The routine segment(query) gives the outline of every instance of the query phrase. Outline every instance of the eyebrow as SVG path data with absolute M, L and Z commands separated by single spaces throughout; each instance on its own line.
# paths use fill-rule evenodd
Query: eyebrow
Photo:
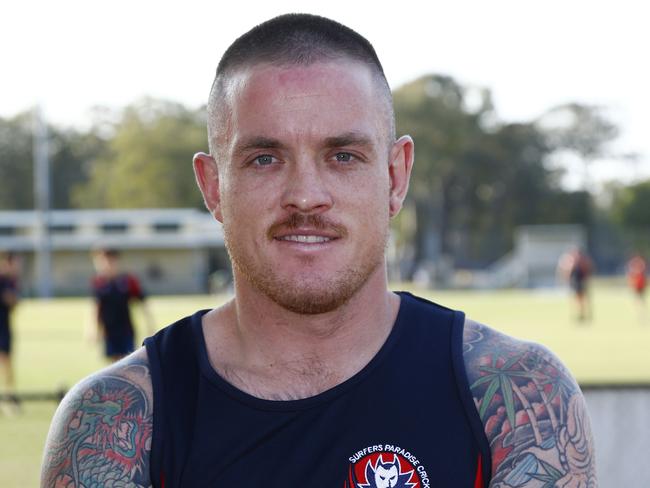
M 372 147 L 373 145 L 372 139 L 366 135 L 358 132 L 348 132 L 337 136 L 329 137 L 324 140 L 324 146 L 331 148 L 349 146 L 361 146 Z
M 256 149 L 280 149 L 285 147 L 279 140 L 271 138 L 260 136 L 255 136 L 244 140 L 240 143 L 234 148 L 234 155 L 240 155 L 248 151 Z
M 363 133 L 357 132 L 349 132 L 325 138 L 323 142 L 323 147 L 332 148 L 350 146 L 360 146 L 372 148 L 374 146 L 371 138 Z M 284 149 L 286 147 L 280 140 L 262 136 L 255 136 L 245 139 L 234 148 L 233 154 L 237 156 L 241 155 L 249 151 L 259 149 Z

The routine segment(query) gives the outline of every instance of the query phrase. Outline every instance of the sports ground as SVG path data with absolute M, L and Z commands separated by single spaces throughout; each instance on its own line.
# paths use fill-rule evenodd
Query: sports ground
M 595 317 L 588 324 L 574 321 L 567 292 L 556 290 L 534 291 L 517 290 L 507 291 L 426 291 L 410 289 L 443 305 L 464 310 L 471 318 L 497 328 L 505 333 L 544 344 L 554 351 L 568 366 L 582 385 L 650 384 L 650 318 L 642 320 L 633 298 L 623 282 L 598 282 L 591 293 Z M 101 356 L 99 345 L 84 340 L 84 329 L 91 319 L 92 308 L 89 298 L 64 298 L 45 301 L 24 299 L 14 315 L 16 380 L 19 392 L 50 392 L 69 387 L 83 377 L 106 365 Z M 56 405 L 53 401 L 23 402 L 22 414 L 10 416 L 0 413 L 0 485 L 6 488 L 38 487 L 39 468 L 45 436 Z M 151 306 L 158 324 L 165 325 L 200 308 L 211 308 L 226 297 L 196 296 L 152 297 Z M 409 289 L 397 285 L 395 289 Z M 140 317 L 135 309 L 136 321 Z

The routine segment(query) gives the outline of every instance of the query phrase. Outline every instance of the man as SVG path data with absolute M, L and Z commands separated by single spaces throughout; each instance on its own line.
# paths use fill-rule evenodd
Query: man
M 574 295 L 577 313 L 577 320 L 581 322 L 592 319 L 592 310 L 589 298 L 588 285 L 593 269 L 593 265 L 590 258 L 581 248 L 577 247 L 569 252 L 562 256 L 558 265 L 558 271 L 564 280 L 567 281 Z
M 0 252 L 0 371 L 2 371 L 2 377 L 7 394 L 10 401 L 3 410 L 11 414 L 17 410 L 19 405 L 17 397 L 14 394 L 14 374 L 11 355 L 12 349 L 11 313 L 18 301 L 18 288 L 17 284 L 18 276 L 18 265 L 16 256 L 11 252 Z
M 124 272 L 120 269 L 119 259 L 121 254 L 115 249 L 99 249 L 93 252 L 93 262 L 96 272 L 91 284 L 96 306 L 95 315 L 97 330 L 104 342 L 104 354 L 111 362 L 115 362 L 125 357 L 135 350 L 134 339 L 135 335 L 133 323 L 131 316 L 130 305 L 134 300 L 140 302 L 143 310 L 148 332 L 152 333 L 154 329 L 152 316 L 146 302 L 146 298 L 139 281 L 133 274 Z
M 222 223 L 234 274 L 235 298 L 221 307 L 185 318 L 146 341 L 146 348 L 80 384 L 59 407 L 49 436 L 43 472 L 43 486 L 71 486 L 110 478 L 132 486 L 479 487 L 596 486 L 589 426 L 581 391 L 559 361 L 542 347 L 514 340 L 454 312 L 408 294 L 388 291 L 384 255 L 390 218 L 398 213 L 406 194 L 413 158 L 413 141 L 408 137 L 395 138 L 390 90 L 372 46 L 358 34 L 330 20 L 307 15 L 288 15 L 269 20 L 235 41 L 220 61 L 208 106 L 210 154 L 197 153 L 194 160 L 195 173 L 209 211 Z
M 639 318 L 643 323 L 646 319 L 646 315 L 645 292 L 647 284 L 647 263 L 644 257 L 640 253 L 636 253 L 627 263 L 626 267 L 627 271 L 628 282 L 634 293 L 638 305 L 639 313 Z

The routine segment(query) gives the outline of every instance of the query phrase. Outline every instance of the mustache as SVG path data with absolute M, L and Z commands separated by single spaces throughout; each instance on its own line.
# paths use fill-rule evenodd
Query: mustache
M 267 233 L 268 237 L 272 239 L 276 235 L 281 232 L 289 230 L 293 230 L 307 227 L 313 229 L 331 232 L 335 233 L 338 237 L 344 237 L 348 234 L 346 227 L 323 216 L 318 214 L 307 214 L 295 212 L 285 219 L 275 223 L 270 227 Z

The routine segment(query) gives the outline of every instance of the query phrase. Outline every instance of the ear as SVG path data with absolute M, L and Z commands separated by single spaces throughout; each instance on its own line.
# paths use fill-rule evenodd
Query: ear
M 218 222 L 223 222 L 222 218 L 220 197 L 219 176 L 217 165 L 213 157 L 207 154 L 201 152 L 194 155 L 193 162 L 194 171 L 196 180 L 202 194 L 206 207 Z
M 394 144 L 390 152 L 389 171 L 390 185 L 389 206 L 390 216 L 393 217 L 397 215 L 401 209 L 408 190 L 411 172 L 414 160 L 414 142 L 410 136 L 401 136 Z

